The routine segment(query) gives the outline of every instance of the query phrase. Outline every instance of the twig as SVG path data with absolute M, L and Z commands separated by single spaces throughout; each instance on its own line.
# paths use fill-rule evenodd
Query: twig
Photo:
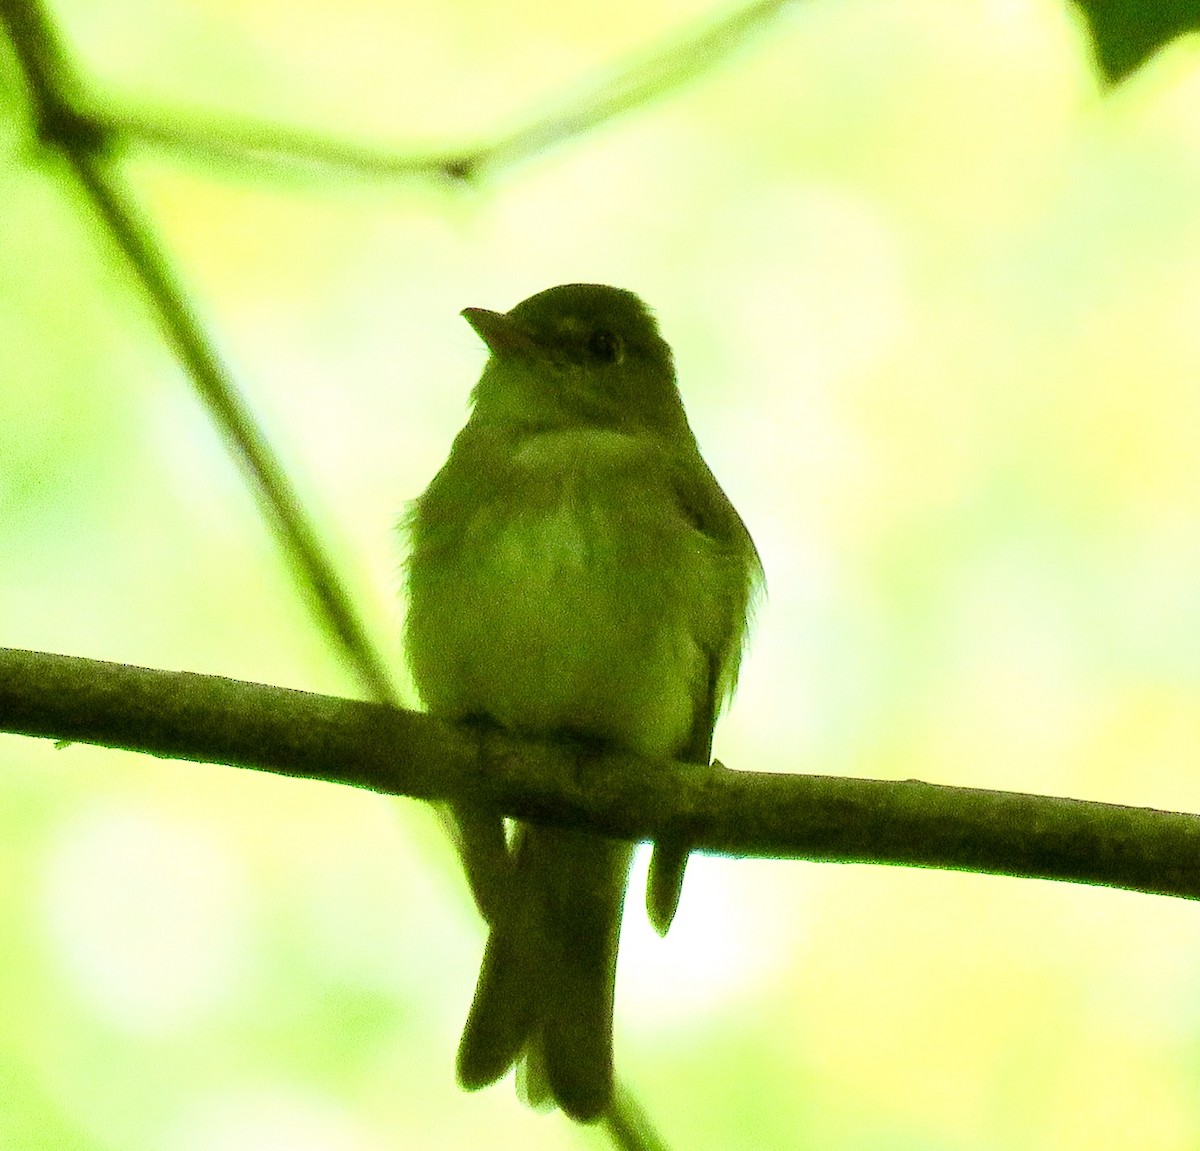
M 387 700 L 395 695 L 386 664 L 364 627 L 325 544 L 240 391 L 192 313 L 161 248 L 110 171 L 108 160 L 115 142 L 105 125 L 81 112 L 80 84 L 38 0 L 1 0 L 0 13 L 24 73 L 32 120 L 39 141 L 60 155 L 154 309 L 167 338 L 246 476 L 301 587 L 310 595 L 316 619 L 324 626 L 374 699 Z
M 115 139 L 257 169 L 390 179 L 418 177 L 467 182 L 505 170 L 588 132 L 613 119 L 648 104 L 725 61 L 786 7 L 790 0 L 757 0 L 723 18 L 684 32 L 550 101 L 552 111 L 530 117 L 526 123 L 489 144 L 430 153 L 397 154 L 327 139 L 302 130 L 192 115 L 158 116 L 100 109 L 90 114 L 96 124 Z
M 645 105 L 727 59 L 787 6 L 789 0 L 758 0 L 714 24 L 681 35 L 673 42 L 648 51 L 612 74 L 582 86 L 574 95 L 557 100 L 559 107 L 548 115 L 535 119 L 496 142 L 463 158 L 466 174 L 505 169 L 577 137 L 625 113 Z

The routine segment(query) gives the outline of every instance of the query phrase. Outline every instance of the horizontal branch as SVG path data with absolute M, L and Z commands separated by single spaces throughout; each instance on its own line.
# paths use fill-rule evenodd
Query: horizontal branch
M 218 763 L 337 783 L 427 800 L 469 796 L 517 818 L 588 829 L 636 841 L 671 833 L 703 851 L 722 855 L 910 865 L 1069 881 L 1200 899 L 1200 816 L 1060 798 L 898 781 L 734 771 L 597 753 L 577 746 L 523 741 L 503 732 L 450 725 L 413 711 L 192 673 L 160 671 L 57 655 L 0 648 L 0 731 L 134 750 L 168 758 Z

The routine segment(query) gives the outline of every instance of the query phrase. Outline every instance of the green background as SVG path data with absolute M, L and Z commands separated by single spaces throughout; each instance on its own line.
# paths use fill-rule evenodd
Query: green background
M 157 230 L 199 314 L 329 538 L 363 610 L 401 675 L 398 517 L 444 459 L 484 353 L 458 310 L 507 307 L 551 283 L 592 279 L 635 289 L 658 310 L 701 447 L 758 541 L 770 581 L 738 695 L 715 746 L 730 767 L 910 778 L 1200 811 L 1200 53 L 1181 40 L 1104 96 L 1079 14 L 1051 0 L 817 0 L 788 8 L 716 68 L 648 106 L 472 188 L 422 181 L 284 178 L 138 151 L 120 169 Z M 603 1136 L 523 1109 L 508 1084 L 468 1097 L 453 1085 L 453 1055 L 483 937 L 437 821 L 418 804 L 249 773 L 0 736 L 0 1147 L 188 1151 L 603 1147 Z M 1200 911 L 1187 902 L 1012 879 L 879 868 L 697 859 L 671 936 L 658 941 L 631 898 L 618 985 L 617 1062 L 673 1148 L 1180 1151 L 1200 1142 Z M 352 694 L 355 682 L 315 628 L 237 470 L 87 207 L 25 139 L 7 64 L 0 105 L 0 643 Z M 481 3 L 63 0 L 54 9 L 86 76 L 115 108 L 200 111 L 281 122 L 400 154 L 492 139 L 709 11 L 700 0 Z

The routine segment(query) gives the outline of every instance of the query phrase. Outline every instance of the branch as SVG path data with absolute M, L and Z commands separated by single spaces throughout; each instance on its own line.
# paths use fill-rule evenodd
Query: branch
M 56 655 L 0 648 L 0 731 L 129 749 L 164 757 L 226 764 L 434 801 L 467 795 L 520 819 L 592 830 L 636 842 L 670 834 L 705 852 L 729 856 L 908 865 L 1077 882 L 1200 899 L 1200 816 L 1052 797 L 897 781 L 735 771 L 609 755 L 574 746 L 525 741 L 502 732 L 449 725 L 422 713 L 192 673 L 153 670 Z
M 521 163 L 649 103 L 724 62 L 757 31 L 782 12 L 789 0 L 756 0 L 724 17 L 685 31 L 597 77 L 551 99 L 551 112 L 529 118 L 523 125 L 489 143 L 474 147 L 405 154 L 357 146 L 286 127 L 199 116 L 159 115 L 98 110 L 89 116 L 97 126 L 117 139 L 236 165 L 291 173 L 308 172 L 372 178 L 420 178 L 470 182 Z
M 716 21 L 707 20 L 548 101 L 552 109 L 486 144 L 406 154 L 352 144 L 301 129 L 196 113 L 131 111 L 106 107 L 80 83 L 39 0 L 0 0 L 0 22 L 7 30 L 23 72 L 34 131 L 39 140 L 68 154 L 117 152 L 130 143 L 252 170 L 291 174 L 327 174 L 374 179 L 423 178 L 468 183 L 519 164 L 652 102 L 728 60 L 742 45 L 786 8 L 790 0 L 756 0 Z
M 371 640 L 324 541 L 236 383 L 197 320 L 159 244 L 110 169 L 110 159 L 119 141 L 100 119 L 87 114 L 80 83 L 40 0 L 0 0 L 0 22 L 6 29 L 25 78 L 25 89 L 35 136 L 42 145 L 59 155 L 144 293 L 195 390 L 238 461 L 298 583 L 308 594 L 314 615 L 341 651 L 364 687 L 377 699 L 391 699 L 394 693 L 385 661 Z

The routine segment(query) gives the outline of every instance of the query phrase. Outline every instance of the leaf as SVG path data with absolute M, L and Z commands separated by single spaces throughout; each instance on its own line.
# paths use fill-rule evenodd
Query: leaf
M 1115 84 L 1124 79 L 1148 58 L 1176 37 L 1188 31 L 1200 30 L 1200 0 L 1079 0 L 1095 42 L 1098 61 L 1107 80 Z

